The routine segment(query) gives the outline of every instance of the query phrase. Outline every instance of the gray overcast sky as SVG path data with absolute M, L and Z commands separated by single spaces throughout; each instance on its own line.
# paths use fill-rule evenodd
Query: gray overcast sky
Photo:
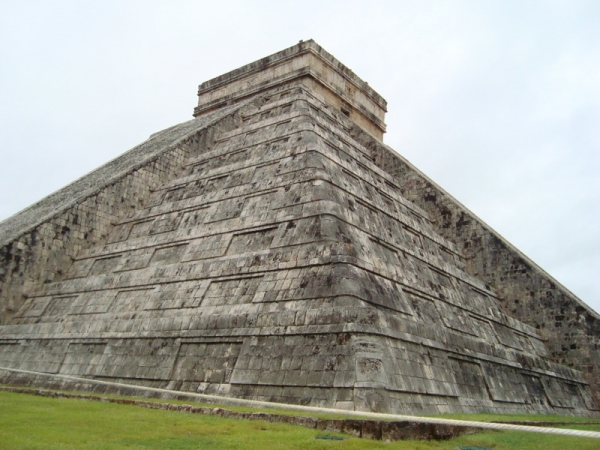
M 151 133 L 191 118 L 198 83 L 312 37 L 388 100 L 386 143 L 402 154 L 594 309 L 600 312 L 600 1 L 441 1 L 188 1 L 56 1 L 0 0 L 0 221 L 145 140 Z

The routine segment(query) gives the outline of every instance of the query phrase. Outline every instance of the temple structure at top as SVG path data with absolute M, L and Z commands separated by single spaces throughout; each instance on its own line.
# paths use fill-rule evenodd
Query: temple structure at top
M 199 87 L 198 94 L 199 100 L 193 116 L 198 117 L 210 111 L 239 102 L 276 87 L 280 87 L 295 82 L 299 83 L 325 103 L 339 110 L 372 136 L 381 141 L 386 129 L 384 118 L 387 109 L 387 102 L 366 83 L 312 40 L 309 40 L 203 83 Z

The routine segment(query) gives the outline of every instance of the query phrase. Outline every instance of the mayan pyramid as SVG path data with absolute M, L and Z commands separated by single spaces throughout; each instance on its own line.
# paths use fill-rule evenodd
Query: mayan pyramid
M 386 102 L 372 88 L 313 41 L 307 41 L 201 84 L 194 119 L 154 134 L 142 144 L 0 224 L 0 268 L 1 286 L 0 367 L 244 398 L 349 409 L 403 413 L 468 412 L 594 414 L 598 390 L 598 315 L 383 142 Z M 27 375 L 1 369 L 0 382 L 26 382 Z

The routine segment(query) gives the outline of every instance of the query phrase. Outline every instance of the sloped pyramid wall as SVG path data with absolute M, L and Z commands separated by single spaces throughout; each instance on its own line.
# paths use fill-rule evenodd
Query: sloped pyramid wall
M 351 121 L 298 81 L 267 92 L 240 109 L 241 125 L 214 137 L 214 145 L 185 162 L 183 174 L 162 184 L 153 192 L 151 202 L 115 223 L 106 242 L 79 252 L 63 281 L 36 286 L 11 323 L 1 328 L 0 366 L 44 372 L 66 374 L 189 391 L 223 394 L 246 398 L 364 410 L 409 413 L 468 412 L 534 412 L 588 414 L 595 408 L 588 386 L 578 372 L 553 363 L 536 330 L 502 313 L 494 291 L 465 272 L 465 262 L 455 245 L 435 232 L 425 211 L 405 199 L 393 178 L 374 164 L 368 150 L 350 136 Z

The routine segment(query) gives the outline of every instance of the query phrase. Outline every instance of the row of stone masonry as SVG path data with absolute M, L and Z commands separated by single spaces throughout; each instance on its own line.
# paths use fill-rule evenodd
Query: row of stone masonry
M 107 265 L 107 262 L 110 261 L 114 262 L 114 258 L 113 260 L 109 259 L 103 259 L 99 261 L 98 261 L 94 264 L 94 268 L 97 273 L 99 274 L 103 272 L 102 268 L 107 269 L 111 267 L 111 265 Z M 152 252 L 146 252 L 148 253 L 148 257 L 146 258 L 147 260 Z M 421 274 L 421 277 L 416 277 L 419 278 L 423 278 L 423 274 Z M 88 261 L 92 262 L 95 260 L 89 260 Z M 451 296 L 447 296 L 447 298 L 451 298 Z M 409 250 L 403 249 L 404 251 L 408 251 Z M 424 278 L 428 278 L 426 275 Z M 66 299 L 67 302 L 70 299 Z M 460 305 L 463 307 L 466 305 Z M 102 264 L 97 264 L 99 262 Z M 446 317 L 445 315 L 442 317 Z
M 181 210 L 179 211 L 189 210 L 189 208 L 194 208 L 194 206 L 190 204 L 186 204 L 184 205 L 172 205 L 166 209 L 158 210 L 149 214 L 147 213 L 141 216 L 137 215 L 136 223 L 129 220 L 123 223 L 126 229 L 119 228 L 115 235 L 114 241 L 121 241 L 126 238 L 135 238 L 141 230 L 142 227 L 137 226 L 135 231 L 130 228 L 136 225 L 144 225 L 145 227 L 144 233 L 148 234 L 148 228 L 150 228 L 150 234 L 155 236 L 150 237 L 151 241 L 156 240 L 156 244 L 160 244 L 160 241 L 175 241 L 180 240 L 176 237 L 164 232 L 170 231 L 173 227 L 177 227 L 179 221 L 179 228 L 186 228 L 190 225 L 189 220 L 183 220 L 177 221 L 172 218 L 167 218 L 161 217 L 167 210 L 171 215 L 173 210 Z M 233 225 L 245 228 L 249 226 L 258 226 L 260 223 L 250 223 L 248 226 L 248 222 L 241 224 L 237 221 L 233 221 Z M 214 221 L 209 217 L 208 219 L 204 218 L 204 229 L 210 228 L 210 223 Z M 194 220 L 197 220 L 198 214 L 202 215 L 202 214 L 206 215 L 205 209 L 201 209 L 200 212 L 194 210 Z M 85 258 L 94 255 L 93 250 L 89 252 L 84 252 L 79 256 Z M 198 203 L 206 204 L 208 200 L 204 199 L 204 200 L 196 198 L 193 204 L 200 204 Z M 129 241 L 129 246 L 139 245 L 141 243 L 130 239 Z M 218 224 L 220 230 L 227 229 L 226 222 Z M 269 198 L 263 197 L 265 198 L 261 198 L 261 203 L 269 204 Z M 122 252 L 125 248 L 114 247 L 112 251 Z M 401 251 L 410 252 L 412 251 L 407 246 L 403 246 Z M 445 270 L 451 270 L 453 266 L 444 267 Z M 98 247 L 104 252 L 108 247 Z M 356 214 L 356 217 L 360 217 L 365 214 Z M 189 236 L 190 231 L 186 231 L 185 235 Z M 373 217 L 373 221 L 377 223 L 376 217 Z M 428 233 L 425 229 L 420 231 L 424 233 Z M 168 227 L 166 229 L 164 223 L 168 223 Z M 180 186 L 177 190 L 184 190 Z M 214 199 L 210 201 L 218 201 L 218 199 Z M 226 209 L 222 207 L 214 209 Z M 158 233 L 164 233 L 158 237 Z M 215 174 L 210 174 L 209 177 L 211 177 Z M 194 230 L 190 233 L 197 233 Z M 476 280 L 470 280 L 475 283 L 476 283 Z M 255 182 L 252 186 L 256 187 Z M 405 217 L 404 222 L 408 221 Z M 153 222 L 148 219 L 154 219 Z M 211 234 L 210 230 L 209 232 L 205 234 Z M 328 169 L 333 170 L 329 166 Z M 155 218 L 159 216 L 159 220 Z M 413 224 L 413 228 L 417 226 Z M 221 177 L 226 179 L 226 176 Z M 438 266 L 441 263 L 437 262 Z M 279 171 L 281 168 L 278 168 L 278 173 Z M 266 178 L 262 176 L 259 178 Z M 178 194 L 182 196 L 182 193 Z M 427 243 L 426 239 L 424 243 Z M 453 261 L 454 264 L 457 261 Z
M 211 144 L 212 137 L 216 130 L 228 130 L 237 125 L 236 111 L 244 106 L 242 104 L 176 126 L 156 135 L 123 155 L 3 222 L 0 231 L 0 323 L 9 323 L 21 306 L 30 290 L 36 286 L 61 280 L 74 259 L 81 250 L 104 241 L 113 224 L 131 211 L 143 206 L 154 189 L 177 175 L 186 161 Z
M 487 410 L 502 413 L 554 411 L 544 401 L 545 396 L 550 396 L 554 409 L 562 405 L 561 414 L 580 414 L 586 405 L 573 402 L 581 395 L 577 392 L 564 393 L 564 385 L 549 378 L 535 384 L 533 376 L 518 383 L 520 372 L 489 364 L 483 364 L 485 371 L 481 374 L 480 364 L 463 359 L 450 358 L 441 350 L 437 352 L 413 345 L 409 353 L 412 357 L 404 357 L 399 366 L 393 359 L 405 355 L 386 354 L 386 365 L 397 365 L 402 373 L 389 370 L 381 374 L 397 377 L 375 406 L 364 400 L 359 386 L 372 378 L 368 367 L 374 361 L 353 354 L 367 343 L 376 345 L 381 343 L 368 335 L 358 336 L 347 333 L 326 337 L 314 335 L 271 336 L 252 340 L 242 337 L 229 343 L 222 336 L 216 340 L 196 339 L 176 345 L 165 339 L 141 339 L 68 342 L 46 341 L 43 348 L 34 349 L 44 357 L 29 361 L 25 348 L 16 348 L 15 362 L 6 361 L 4 354 L 1 362 L 13 368 L 88 377 L 154 387 L 297 404 L 366 410 L 373 407 L 380 411 L 404 413 L 447 413 L 453 411 L 473 412 Z M 443 371 L 449 360 L 453 380 L 445 379 Z M 392 340 L 387 343 L 396 347 L 401 343 Z M 346 348 L 336 343 L 335 339 L 346 344 Z M 276 349 L 281 349 L 285 356 L 277 353 Z M 522 404 L 515 403 L 515 399 L 526 402 Z

